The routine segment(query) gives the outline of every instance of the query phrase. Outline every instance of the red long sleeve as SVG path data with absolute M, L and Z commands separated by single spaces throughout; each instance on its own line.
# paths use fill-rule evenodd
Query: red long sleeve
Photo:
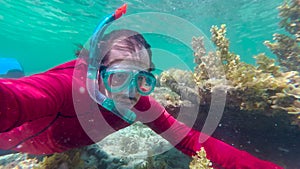
M 83 60 L 75 60 L 58 66 L 46 72 L 15 80 L 11 79 L 0 79 L 0 149 L 11 150 L 33 154 L 51 154 L 57 152 L 62 152 L 70 149 L 92 144 L 102 139 L 113 132 L 129 125 L 121 119 L 100 107 L 101 111 L 98 109 L 98 105 L 91 99 L 85 89 L 85 78 L 87 66 Z
M 239 150 L 223 142 L 212 137 L 209 137 L 205 142 L 201 144 L 199 140 L 200 135 L 206 135 L 190 128 L 184 124 L 178 121 L 165 110 L 163 106 L 159 105 L 153 98 L 149 97 L 142 97 L 139 103 L 135 107 L 137 113 L 141 115 L 141 117 L 139 120 L 146 123 L 150 128 L 163 137 L 176 147 L 178 149 L 184 153 L 190 156 L 195 155 L 195 152 L 200 150 L 203 146 L 207 154 L 207 158 L 211 160 L 216 167 L 221 166 L 221 168 L 232 169 L 281 169 L 282 167 L 276 165 L 270 162 L 261 160 L 255 157 L 244 151 Z M 149 119 L 156 119 L 153 121 L 149 122 Z
M 72 77 L 74 69 L 75 61 L 72 61 L 43 73 L 15 80 L 9 79 L 0 79 L 0 148 L 16 148 L 15 145 L 22 145 L 16 149 L 19 151 L 30 152 L 36 154 L 59 152 L 72 148 L 81 146 L 91 144 L 96 140 L 100 140 L 113 131 L 108 127 L 102 126 L 107 123 L 100 121 L 89 121 L 99 115 L 99 111 L 92 112 L 93 108 L 89 107 L 88 98 L 88 94 L 81 94 L 79 89 L 77 92 L 80 102 L 76 102 L 85 117 L 84 121 L 89 130 L 84 131 L 76 117 L 72 96 Z M 221 141 L 211 137 L 203 143 L 199 143 L 199 138 L 202 133 L 192 129 L 177 120 L 173 117 L 158 103 L 151 97 L 142 96 L 133 111 L 137 113 L 137 118 L 166 139 L 177 148 L 189 156 L 194 155 L 202 146 L 206 150 L 208 158 L 215 164 L 224 168 L 233 169 L 280 169 L 280 167 L 270 162 L 261 160 L 243 151 L 237 149 Z M 108 112 L 103 112 L 103 114 L 113 125 L 115 129 L 121 129 L 129 124 L 122 124 L 120 119 Z M 85 132 L 93 132 L 88 134 L 94 134 L 94 141 Z M 86 110 L 88 107 L 92 111 Z M 80 75 L 77 80 L 80 81 Z M 79 85 L 85 85 L 79 82 Z M 85 113 L 86 111 L 93 113 Z
M 18 79 L 0 79 L 0 132 L 8 131 L 23 124 L 23 123 L 32 121 L 41 118 L 54 115 L 59 112 L 66 99 L 72 96 L 66 96 L 72 92 L 70 92 L 71 88 L 71 81 L 70 76 L 64 74 L 65 71 L 68 71 L 67 66 L 72 65 L 70 62 L 65 65 L 66 69 L 59 71 L 52 71 L 50 70 L 45 73 L 29 76 L 31 77 L 25 77 Z M 74 71 L 71 68 L 70 71 Z M 62 83 L 65 81 L 67 83 Z

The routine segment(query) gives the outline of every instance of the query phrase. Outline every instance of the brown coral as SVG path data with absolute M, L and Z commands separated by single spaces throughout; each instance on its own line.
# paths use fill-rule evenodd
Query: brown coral
M 282 19 L 279 24 L 279 26 L 283 28 L 291 34 L 295 36 L 297 42 L 300 42 L 300 1 L 298 0 L 288 0 L 290 1 L 285 1 L 282 5 L 278 7 L 279 11 L 279 15 Z
M 300 71 L 300 66 L 299 68 L 300 62 L 300 47 L 297 41 L 294 39 L 286 35 L 280 34 L 276 34 L 272 35 L 274 36 L 273 40 L 275 40 L 274 44 L 269 41 L 265 41 L 264 43 L 277 57 L 278 61 L 280 65 L 283 69 L 285 71 Z
M 195 51 L 195 55 L 198 65 L 195 67 L 194 78 L 199 88 L 199 92 L 202 98 L 206 98 L 209 90 L 223 82 L 224 88 L 228 90 L 229 95 L 228 100 L 232 100 L 233 103 L 243 109 L 251 110 L 260 109 L 269 109 L 271 102 L 269 99 L 270 96 L 286 87 L 286 80 L 282 77 L 278 66 L 275 65 L 275 61 L 262 54 L 255 56 L 258 66 L 256 67 L 252 65 L 241 62 L 239 56 L 229 51 L 229 41 L 226 37 L 226 25 L 221 25 L 221 27 L 214 26 L 211 28 L 212 40 L 217 48 L 215 53 L 209 51 L 208 55 L 204 55 L 206 49 L 200 49 L 204 47 L 202 38 L 193 38 L 192 45 Z M 211 78 L 212 74 L 216 78 Z M 210 70 L 210 76 L 207 70 Z M 215 63 L 222 63 L 218 64 Z
M 266 41 L 265 44 L 277 57 L 280 65 L 284 68 L 284 71 L 300 71 L 300 48 L 299 44 L 300 40 L 300 4 L 299 0 L 288 0 L 290 1 L 285 1 L 282 5 L 278 7 L 281 20 L 279 24 L 280 27 L 285 29 L 290 35 L 278 34 L 277 33 L 273 35 L 273 40 L 276 42 L 271 43 L 270 41 Z
M 44 157 L 43 161 L 39 163 L 39 166 L 34 168 L 35 169 L 44 169 L 63 168 L 68 168 L 77 169 L 81 169 L 84 167 L 84 163 L 82 159 L 80 158 L 81 152 L 76 149 L 75 149 L 62 153 L 56 153 L 53 155 L 48 157 Z
M 198 151 L 196 155 L 191 158 L 194 159 L 190 162 L 189 167 L 191 169 L 213 169 L 212 167 L 212 163 L 208 158 L 207 160 L 206 153 L 203 147 L 199 150 L 201 151 Z

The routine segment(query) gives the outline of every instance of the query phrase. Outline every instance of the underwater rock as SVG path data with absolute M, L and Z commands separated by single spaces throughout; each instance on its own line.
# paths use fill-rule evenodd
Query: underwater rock
M 86 148 L 89 155 L 93 155 L 98 160 L 96 168 L 115 169 L 132 169 L 140 167 L 141 168 L 147 164 L 149 165 L 149 160 L 152 160 L 152 165 L 157 166 L 164 165 L 166 169 L 172 169 L 177 168 L 179 169 L 188 168 L 188 165 L 191 159 L 177 150 L 167 141 L 160 136 L 153 132 L 151 129 L 139 122 L 138 122 L 126 128 L 120 130 L 110 135 L 103 140 L 98 143 L 94 145 L 89 146 Z
M 151 165 L 158 169 L 164 167 L 164 169 L 188 169 L 191 158 L 185 155 L 172 146 L 170 143 L 154 132 L 149 128 L 141 123 L 138 122 L 126 128 L 120 130 L 108 136 L 101 141 L 95 144 L 78 149 L 74 149 L 63 153 L 57 153 L 53 155 L 44 157 L 41 161 L 35 158 L 29 158 L 28 155 L 19 153 L 15 154 L 2 156 L 0 159 L 0 169 L 33 169 L 50 169 L 54 168 L 63 169 L 67 168 L 78 169 L 135 169 L 139 168 L 141 169 Z
M 31 169 L 38 166 L 38 160 L 35 158 L 29 158 L 27 154 L 19 153 L 13 153 L 15 154 L 10 154 L 2 156 L 0 156 L 0 169 Z

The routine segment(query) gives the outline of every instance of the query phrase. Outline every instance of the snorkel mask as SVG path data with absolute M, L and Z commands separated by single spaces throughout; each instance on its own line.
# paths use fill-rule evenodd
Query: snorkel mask
M 155 77 L 150 73 L 146 71 L 133 68 L 120 67 L 116 66 L 108 67 L 101 65 L 102 58 L 100 49 L 98 45 L 100 40 L 101 40 L 106 29 L 113 21 L 121 17 L 126 11 L 127 6 L 128 5 L 124 4 L 113 13 L 107 16 L 97 27 L 91 39 L 89 54 L 89 60 L 87 76 L 87 89 L 92 99 L 106 109 L 110 111 L 121 118 L 127 122 L 131 124 L 135 121 L 137 115 L 128 108 L 122 109 L 117 108 L 115 104 L 114 100 L 108 97 L 104 94 L 99 91 L 100 87 L 98 78 L 100 78 L 104 85 L 107 90 L 112 93 L 116 93 L 128 90 L 129 94 L 128 97 L 130 97 L 130 93 L 135 93 L 137 92 L 141 95 L 147 95 L 151 93 L 155 87 L 156 81 Z
M 154 90 L 156 83 L 156 79 L 153 74 L 152 74 L 147 71 L 143 70 L 139 70 L 139 67 L 133 67 L 135 66 L 128 67 L 124 67 L 117 65 L 109 67 L 103 66 L 100 67 L 100 75 L 105 87 L 109 92 L 113 93 L 117 93 L 122 92 L 126 90 L 133 91 L 133 90 L 144 96 L 148 95 Z M 134 93 L 136 92 L 132 93 L 129 92 L 129 97 L 134 95 Z

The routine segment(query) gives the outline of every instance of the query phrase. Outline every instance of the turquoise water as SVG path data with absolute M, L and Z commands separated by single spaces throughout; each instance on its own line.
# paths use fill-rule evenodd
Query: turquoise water
M 132 14 L 149 11 L 162 12 L 178 16 L 189 21 L 198 27 L 209 37 L 211 25 L 218 25 L 225 23 L 228 28 L 228 37 L 231 42 L 231 50 L 240 55 L 243 61 L 250 63 L 254 63 L 252 56 L 261 52 L 267 53 L 270 57 L 274 57 L 266 47 L 262 44 L 264 40 L 271 40 L 273 33 L 281 31 L 278 27 L 278 12 L 276 7 L 282 3 L 282 0 L 232 0 L 228 1 L 220 0 L 191 0 L 187 1 L 175 0 L 166 0 L 162 1 L 154 0 L 131 0 L 127 1 L 105 0 L 98 1 L 88 0 L 49 0 L 45 1 L 39 0 L 0 0 L 0 57 L 13 57 L 18 59 L 24 67 L 26 74 L 31 74 L 46 70 L 56 65 L 68 60 L 74 59 L 75 44 L 84 44 L 90 36 L 101 18 L 112 12 L 116 8 L 126 2 L 128 5 L 128 14 Z M 192 52 L 181 48 L 181 44 L 173 43 L 172 47 L 168 46 L 161 47 L 182 57 L 182 60 L 187 63 L 191 69 L 193 66 Z M 152 44 L 159 45 L 160 39 L 155 37 L 151 42 Z M 165 59 L 163 58 L 156 58 L 154 53 L 154 59 Z
M 97 1 L 93 0 L 0 0 L 0 57 L 17 58 L 24 68 L 26 74 L 28 75 L 40 72 L 67 61 L 75 58 L 74 54 L 78 44 L 85 44 L 89 39 L 100 20 L 108 14 L 124 3 L 128 3 L 128 8 L 127 15 L 132 14 L 137 14 L 141 12 L 160 12 L 175 15 L 190 22 L 203 31 L 206 36 L 210 37 L 210 29 L 212 25 L 216 25 L 227 24 L 227 36 L 230 40 L 231 51 L 240 55 L 242 61 L 253 64 L 255 64 L 253 56 L 261 53 L 265 53 L 272 58 L 276 58 L 263 43 L 266 39 L 272 41 L 272 35 L 275 33 L 285 32 L 277 26 L 280 20 L 277 8 L 284 0 L 126 0 L 101 0 Z M 166 51 L 177 56 L 192 70 L 194 66 L 193 61 L 193 52 L 187 47 L 179 41 L 172 39 L 168 39 L 160 35 L 145 37 L 154 48 L 159 48 L 165 51 L 154 51 L 153 57 L 156 64 L 165 69 L 173 67 L 181 68 L 176 61 L 166 55 Z M 299 159 L 297 144 L 294 144 L 293 138 L 300 138 L 299 133 L 294 133 L 282 139 L 279 135 L 288 132 L 279 130 L 279 134 L 274 133 L 275 140 L 279 142 L 275 148 L 279 153 L 270 153 L 270 159 L 276 159 L 276 162 L 282 164 L 284 160 L 289 159 L 287 163 L 292 164 Z M 245 127 L 250 134 L 255 138 L 253 142 L 258 141 L 260 145 L 267 144 L 274 140 L 262 139 L 265 136 L 259 136 L 260 131 L 249 129 Z M 259 149 L 264 147 L 251 147 L 249 140 L 241 140 L 248 143 L 253 154 L 259 154 Z M 265 127 L 264 119 L 255 119 Z M 238 124 L 243 126 L 246 121 L 238 119 Z M 287 145 L 291 147 L 282 147 L 279 143 L 283 142 Z M 176 26 L 180 32 L 182 25 L 179 24 Z M 224 132 L 223 134 L 233 138 L 233 136 Z M 267 124 L 273 125 L 273 123 L 270 119 Z M 233 145 L 232 145 L 242 149 L 241 145 Z M 274 122 L 274 128 L 277 128 L 277 123 Z M 145 23 L 141 22 L 137 24 L 143 25 Z M 271 150 L 264 153 L 272 152 L 276 152 Z M 300 165 L 297 162 L 296 168 Z M 285 123 L 284 118 L 281 123 Z M 237 143 L 240 138 L 237 137 Z

